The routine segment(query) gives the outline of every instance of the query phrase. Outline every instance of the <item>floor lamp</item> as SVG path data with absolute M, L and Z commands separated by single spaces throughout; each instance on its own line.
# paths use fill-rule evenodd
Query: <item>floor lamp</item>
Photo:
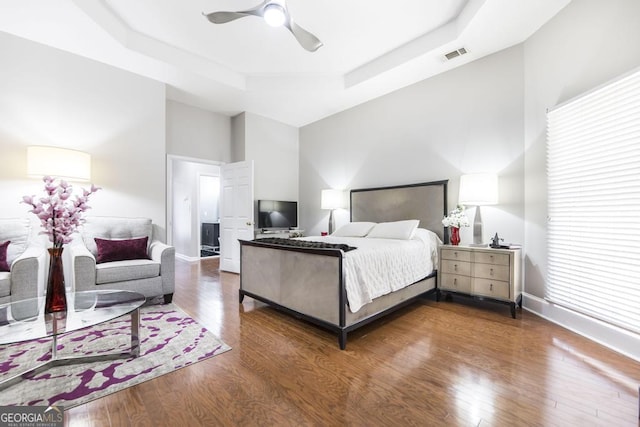
M 469 246 L 487 246 L 483 239 L 482 221 L 480 207 L 484 205 L 493 205 L 498 203 L 498 179 L 497 174 L 483 173 L 481 174 L 472 174 L 462 175 L 460 179 L 459 199 L 459 204 L 466 206 L 476 206 L 475 216 L 473 223 L 473 243 Z
M 344 197 L 344 192 L 340 190 L 330 189 L 322 190 L 321 197 L 321 209 L 330 210 L 329 220 L 328 227 L 328 234 L 332 234 L 334 226 L 333 211 L 344 207 L 343 199 Z
M 87 153 L 75 150 L 46 146 L 29 146 L 27 149 L 27 176 L 35 178 L 41 178 L 44 176 L 49 176 L 74 182 L 86 182 L 91 180 L 91 156 Z

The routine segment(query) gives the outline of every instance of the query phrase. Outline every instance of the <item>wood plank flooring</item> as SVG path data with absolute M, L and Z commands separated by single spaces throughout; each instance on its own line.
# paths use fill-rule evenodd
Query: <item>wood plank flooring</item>
M 67 426 L 398 426 L 638 426 L 638 385 L 640 381 L 640 364 L 525 311 L 518 311 L 518 319 L 511 319 L 508 307 L 456 298 L 453 302 L 438 302 L 426 299 L 350 334 L 346 351 L 339 351 L 336 335 L 278 312 L 247 297 L 241 306 L 238 302 L 239 276 L 218 272 L 218 259 L 211 258 L 192 264 L 177 260 L 175 303 L 233 348 L 229 352 L 65 412 Z

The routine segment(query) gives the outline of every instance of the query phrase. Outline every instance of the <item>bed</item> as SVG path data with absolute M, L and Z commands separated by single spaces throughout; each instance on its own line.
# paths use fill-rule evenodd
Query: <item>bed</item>
M 436 292 L 437 274 L 434 263 L 426 275 L 408 286 L 376 297 L 356 309 L 349 304 L 346 275 L 349 251 L 333 248 L 308 248 L 256 241 L 241 241 L 240 287 L 239 291 L 240 303 L 248 296 L 297 317 L 337 333 L 340 350 L 346 348 L 347 334 L 356 329 L 413 302 L 419 298 Z M 446 230 L 440 221 L 447 212 L 447 180 L 407 185 L 354 190 L 350 192 L 352 222 L 384 223 L 414 219 L 418 220 L 418 228 L 432 231 L 443 242 L 449 242 Z M 336 242 L 335 238 L 331 236 L 326 240 Z M 357 248 L 357 241 L 350 241 Z M 305 240 L 321 240 L 311 238 Z

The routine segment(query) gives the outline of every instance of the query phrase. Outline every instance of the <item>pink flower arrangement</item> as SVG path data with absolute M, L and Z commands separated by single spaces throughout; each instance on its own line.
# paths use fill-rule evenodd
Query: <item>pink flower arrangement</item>
M 92 185 L 90 190 L 83 189 L 83 195 L 77 195 L 72 199 L 73 188 L 64 179 L 56 183 L 54 178 L 46 175 L 43 179 L 44 183 L 45 196 L 39 199 L 35 196 L 24 196 L 22 202 L 31 206 L 30 212 L 38 217 L 44 230 L 40 234 L 47 235 L 54 248 L 59 248 L 72 241 L 72 235 L 84 221 L 83 216 L 84 212 L 90 208 L 87 204 L 89 196 L 101 188 Z

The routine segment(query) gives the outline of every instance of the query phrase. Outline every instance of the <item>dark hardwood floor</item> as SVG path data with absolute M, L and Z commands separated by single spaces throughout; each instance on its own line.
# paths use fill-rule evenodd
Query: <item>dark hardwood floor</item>
M 418 425 L 423 426 L 637 426 L 640 364 L 527 312 L 518 310 L 518 319 L 511 319 L 507 306 L 456 299 L 452 302 L 438 302 L 426 299 L 350 334 L 346 351 L 339 351 L 335 335 L 269 308 L 249 298 L 238 305 L 239 276 L 218 272 L 218 259 L 212 258 L 193 264 L 177 261 L 175 303 L 234 349 L 223 354 L 67 411 L 65 420 L 69 426 L 215 426 L 219 425 L 242 426 L 334 426 L 339 425 L 372 426 Z

